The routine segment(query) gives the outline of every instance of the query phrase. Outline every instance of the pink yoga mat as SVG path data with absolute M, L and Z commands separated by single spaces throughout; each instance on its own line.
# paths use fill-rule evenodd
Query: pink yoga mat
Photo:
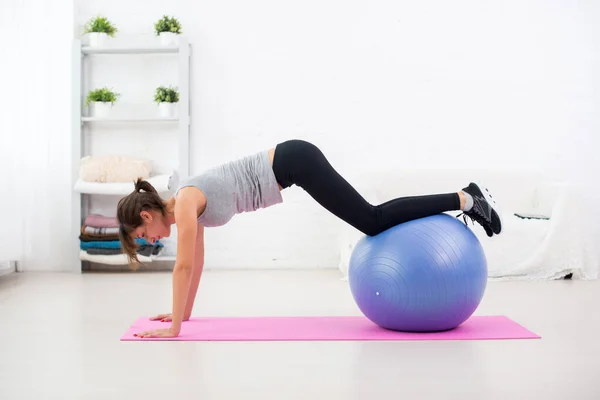
M 319 317 L 204 317 L 193 318 L 183 323 L 180 335 L 174 338 L 140 338 L 132 335 L 147 330 L 170 327 L 170 322 L 151 321 L 147 318 L 140 318 L 132 325 L 121 339 L 123 341 L 282 341 L 344 341 L 388 340 L 392 341 L 411 340 L 469 340 L 512 339 L 536 339 L 541 337 L 504 316 L 474 316 L 454 330 L 436 333 L 409 333 L 384 330 L 362 316 L 341 316 Z

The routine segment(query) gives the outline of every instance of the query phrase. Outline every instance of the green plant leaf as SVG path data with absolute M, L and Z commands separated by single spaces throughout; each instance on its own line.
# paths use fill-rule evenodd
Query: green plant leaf
M 84 28 L 84 34 L 94 32 L 105 33 L 113 38 L 115 34 L 119 30 L 105 17 L 98 15 L 98 16 L 89 20 L 86 24 Z
M 156 89 L 154 98 L 155 102 L 159 103 L 164 102 L 175 103 L 179 101 L 179 97 L 178 88 L 160 86 Z
M 113 91 L 105 87 L 100 89 L 91 90 L 87 95 L 85 104 L 88 105 L 92 102 L 109 102 L 114 104 L 120 96 L 120 94 Z
M 158 35 L 163 32 L 170 32 L 178 34 L 182 34 L 182 28 L 180 22 L 176 18 L 167 16 L 165 15 L 154 24 L 155 31 L 156 35 Z

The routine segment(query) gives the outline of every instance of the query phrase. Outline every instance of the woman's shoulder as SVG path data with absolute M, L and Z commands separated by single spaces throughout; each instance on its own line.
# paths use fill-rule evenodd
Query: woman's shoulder
M 207 199 L 202 189 L 194 185 L 185 185 L 180 187 L 174 195 L 175 201 L 175 207 L 176 213 L 187 209 L 192 208 L 196 211 L 196 217 L 198 217 L 205 208 L 207 203 Z

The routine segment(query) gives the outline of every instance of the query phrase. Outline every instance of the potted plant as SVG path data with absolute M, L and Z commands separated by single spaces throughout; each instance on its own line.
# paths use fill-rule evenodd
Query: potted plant
M 89 45 L 93 47 L 100 47 L 104 45 L 109 36 L 113 37 L 118 30 L 108 19 L 102 16 L 98 16 L 91 19 L 86 23 L 84 30 L 84 34 L 87 34 L 89 38 Z
M 88 106 L 92 104 L 93 117 L 103 118 L 108 116 L 111 110 L 113 105 L 116 101 L 120 94 L 113 91 L 105 87 L 93 90 L 88 93 L 85 104 Z
M 181 24 L 177 19 L 173 17 L 169 17 L 165 15 L 154 24 L 155 31 L 157 36 L 159 36 L 162 45 L 178 45 L 178 37 L 181 33 Z
M 165 87 L 166 86 L 161 86 L 156 89 L 155 96 L 155 100 L 158 104 L 160 117 L 169 118 L 175 118 L 177 115 L 177 104 L 179 100 L 179 94 L 177 88 Z

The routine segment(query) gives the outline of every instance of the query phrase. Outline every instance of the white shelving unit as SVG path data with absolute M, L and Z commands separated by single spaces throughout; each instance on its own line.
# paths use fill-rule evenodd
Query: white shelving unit
M 121 196 L 131 193 L 134 187 L 132 183 L 108 183 L 82 182 L 79 178 L 80 160 L 84 155 L 85 133 L 86 127 L 91 124 L 178 124 L 178 173 L 181 179 L 187 177 L 190 171 L 190 130 L 191 126 L 190 115 L 190 80 L 191 46 L 185 37 L 180 37 L 178 46 L 145 46 L 91 47 L 83 46 L 81 39 L 74 40 L 72 51 L 73 73 L 72 136 L 72 209 L 71 224 L 73 256 L 72 263 L 74 272 L 81 273 L 84 261 L 80 255 L 80 245 L 79 236 L 85 217 L 85 204 L 86 196 L 98 195 Z M 179 118 L 139 117 L 118 117 L 100 118 L 83 116 L 85 93 L 83 93 L 84 83 L 84 59 L 93 56 L 134 56 L 142 54 L 162 54 L 171 55 L 178 58 L 179 92 Z M 150 177 L 148 181 L 154 185 L 159 192 L 167 192 L 169 176 L 163 174 Z M 150 256 L 153 261 L 175 261 L 175 256 Z M 115 62 L 119 63 L 119 58 L 115 58 Z

